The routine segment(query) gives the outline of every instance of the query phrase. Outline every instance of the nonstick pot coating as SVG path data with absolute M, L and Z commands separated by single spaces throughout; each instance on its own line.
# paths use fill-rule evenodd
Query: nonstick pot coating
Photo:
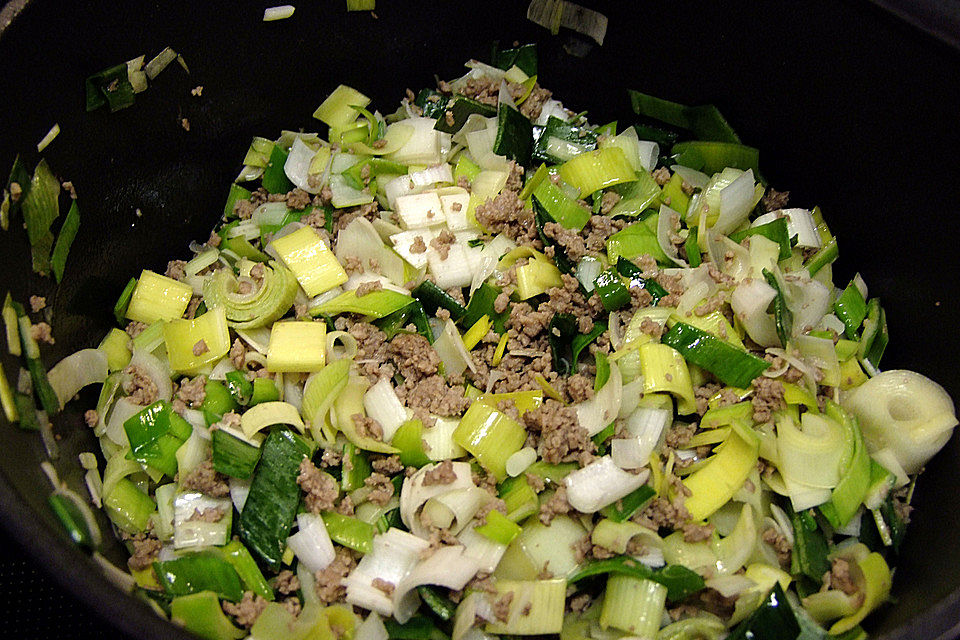
M 145 267 L 162 271 L 167 259 L 184 256 L 189 240 L 204 240 L 221 212 L 226 192 L 252 135 L 277 136 L 282 128 L 318 130 L 309 114 L 339 82 L 370 94 L 379 109 L 391 111 L 405 90 L 459 75 L 464 59 L 486 57 L 492 40 L 540 42 L 540 80 L 574 110 L 589 110 L 592 122 L 631 121 L 625 89 L 633 88 L 681 102 L 717 104 L 746 142 L 761 148 L 761 168 L 774 188 L 791 190 L 795 206 L 821 206 L 842 248 L 834 279 L 842 284 L 858 269 L 887 309 L 892 340 L 883 366 L 918 370 L 938 381 L 960 399 L 960 332 L 955 331 L 960 269 L 955 232 L 960 60 L 958 52 L 902 23 L 868 3 L 848 1 L 725 3 L 702 1 L 655 3 L 586 3 L 611 17 L 606 42 L 581 60 L 563 52 L 564 36 L 554 37 L 523 19 L 526 2 L 379 2 L 376 14 L 345 12 L 343 1 L 299 3 L 293 19 L 263 24 L 264 2 L 35 2 L 10 3 L 0 16 L 0 69 L 5 103 L 0 115 L 0 168 L 9 166 L 18 152 L 32 165 L 39 159 L 34 145 L 56 121 L 63 131 L 44 154 L 55 171 L 77 187 L 83 222 L 61 287 L 31 274 L 26 235 L 17 227 L 0 234 L 0 294 L 8 288 L 18 300 L 45 293 L 52 306 L 56 345 L 43 350 L 48 367 L 75 349 L 96 345 L 112 321 L 110 310 L 125 282 Z M 917 508 L 895 576 L 895 603 L 872 615 L 867 629 L 887 639 L 953 637 L 960 618 L 960 546 L 953 535 L 960 527 L 960 445 L 956 436 L 923 475 L 914 503 Z M 115 590 L 87 557 L 70 544 L 45 504 L 50 487 L 37 465 L 45 456 L 38 436 L 1 422 L 0 505 L 4 525 L 57 579 L 129 635 L 151 639 L 183 637 L 142 603 Z M 94 72 L 142 54 L 151 57 L 168 45 L 183 54 L 191 74 L 172 64 L 130 108 L 116 113 L 83 111 L 83 79 Z M 82 487 L 76 452 L 97 449 L 80 416 L 97 396 L 90 389 L 54 423 L 63 453 L 56 466 L 70 485 Z M 103 554 L 123 566 L 122 548 L 108 541 Z M 0 359 L 9 377 L 17 365 L 4 353 Z M 200 99 L 189 94 L 197 84 L 205 86 Z

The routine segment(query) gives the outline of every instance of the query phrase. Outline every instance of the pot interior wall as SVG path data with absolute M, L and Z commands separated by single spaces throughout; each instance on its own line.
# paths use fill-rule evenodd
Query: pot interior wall
M 209 1 L 200 3 L 37 2 L 29 3 L 0 39 L 0 77 L 5 88 L 0 167 L 8 167 L 18 151 L 33 166 L 36 143 L 55 121 L 63 131 L 44 155 L 57 173 L 77 186 L 83 222 L 61 287 L 30 274 L 25 235 L 17 228 L 0 235 L 0 282 L 19 299 L 45 292 L 52 304 L 57 345 L 45 350 L 48 364 L 80 347 L 95 345 L 112 321 L 110 310 L 125 282 L 145 267 L 162 271 L 167 259 L 184 256 L 189 240 L 204 240 L 222 210 L 226 189 L 253 134 L 275 137 L 281 129 L 318 129 L 309 114 L 339 82 L 361 89 L 384 111 L 392 110 L 405 89 L 433 85 L 434 75 L 456 77 L 465 59 L 486 57 L 491 41 L 540 41 L 540 80 L 574 110 L 589 110 L 592 122 L 630 121 L 627 87 L 684 102 L 716 102 L 746 142 L 761 148 L 761 168 L 776 189 L 791 189 L 795 206 L 821 206 L 841 244 L 837 283 L 859 270 L 885 303 L 892 339 L 884 366 L 924 371 L 960 398 L 960 333 L 952 330 L 959 290 L 960 259 L 947 231 L 954 204 L 960 75 L 959 54 L 896 22 L 867 3 L 814 1 L 803 5 L 777 0 L 747 8 L 710 2 L 599 6 L 611 18 L 606 43 L 581 60 L 563 52 L 564 38 L 553 38 L 524 19 L 525 2 L 380 3 L 376 16 L 344 13 L 342 2 L 303 3 L 291 20 L 263 24 L 260 4 Z M 960 447 L 956 437 L 921 479 L 917 508 L 896 577 L 897 605 L 878 612 L 869 627 L 887 637 L 934 637 L 957 619 L 931 615 L 928 608 L 950 597 L 955 604 L 960 577 L 960 546 L 940 532 L 959 530 Z M 0 459 L 6 522 L 49 567 L 59 566 L 64 581 L 81 581 L 87 598 L 129 631 L 160 638 L 162 628 L 145 621 L 146 607 L 112 595 L 79 552 L 69 548 L 44 503 L 49 486 L 36 465 L 44 456 L 38 437 L 2 424 L 5 455 Z M 83 77 L 143 53 L 150 57 L 168 44 L 185 56 L 191 74 L 172 64 L 128 110 L 83 113 Z M 74 453 L 95 447 L 76 408 L 55 421 L 64 454 L 57 466 L 70 482 L 80 481 Z M 122 554 L 114 544 L 106 553 L 119 562 Z M 197 84 L 205 86 L 200 99 L 189 94 Z M 8 376 L 15 365 L 4 355 Z

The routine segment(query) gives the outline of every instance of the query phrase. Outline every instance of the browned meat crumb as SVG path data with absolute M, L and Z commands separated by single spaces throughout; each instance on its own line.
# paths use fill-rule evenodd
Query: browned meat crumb
M 18 202 L 22 195 L 23 191 L 21 186 L 18 182 L 12 181 L 10 184 L 10 193 L 11 201 L 15 203 Z
M 125 328 L 126 333 L 132 338 L 134 338 L 141 334 L 147 327 L 146 323 L 136 321 L 138 322 L 131 321 Z
M 195 97 L 199 97 L 202 95 L 203 89 L 203 85 L 199 85 L 191 89 L 191 95 Z
M 706 540 L 710 538 L 715 528 L 713 524 L 708 523 L 704 524 L 690 522 L 682 525 L 683 539 L 687 542 L 698 542 Z
M 724 302 L 724 298 L 722 294 L 715 294 L 696 307 L 694 310 L 694 314 L 700 317 L 707 315 L 721 308 Z
M 409 248 L 409 251 L 414 254 L 421 254 L 426 251 L 427 247 L 424 241 L 423 236 L 419 235 L 414 238 L 412 243 Z
M 245 628 L 251 628 L 267 606 L 268 601 L 258 594 L 251 591 L 245 591 L 239 604 L 224 600 L 222 604 L 222 608 L 225 613 L 234 617 L 237 624 Z
M 184 402 L 188 406 L 192 408 L 198 408 L 203 402 L 205 398 L 205 391 L 206 377 L 201 375 L 191 380 L 186 380 L 181 382 L 180 387 L 177 393 L 177 398 Z
M 690 520 L 690 515 L 683 503 L 684 496 L 680 493 L 672 501 L 662 497 L 654 498 L 649 505 L 633 518 L 634 521 L 655 531 L 662 527 L 673 529 L 677 529 Z
M 564 389 L 569 398 L 572 403 L 579 403 L 588 400 L 594 396 L 594 382 L 582 374 L 575 374 L 568 377 Z
M 222 241 L 222 239 L 216 230 L 212 230 L 205 244 L 206 246 L 213 247 L 219 247 Z
M 528 98 L 520 106 L 520 112 L 532 120 L 536 120 L 540 116 L 543 106 L 552 96 L 552 92 L 539 86 L 536 82 Z
M 671 175 L 669 170 L 665 167 L 659 167 L 652 172 L 652 176 L 658 185 L 662 187 L 671 179 Z
M 31 337 L 36 341 L 52 345 L 55 341 L 52 335 L 52 330 L 50 325 L 45 322 L 38 322 L 40 323 L 33 324 L 30 329 Z
M 567 500 L 566 493 L 566 486 L 563 484 L 559 484 L 554 494 L 546 502 L 541 505 L 538 518 L 544 525 L 549 525 L 556 516 L 568 513 L 573 509 Z
M 335 511 L 341 515 L 349 516 L 353 516 L 355 512 L 353 501 L 349 494 L 346 494 L 335 507 Z
M 753 420 L 760 423 L 768 422 L 771 418 L 773 412 L 785 408 L 783 384 L 778 380 L 760 376 L 753 380 L 752 385 L 754 393 L 751 403 L 753 407 Z
M 519 193 L 523 187 L 523 181 L 524 171 L 523 167 L 513 160 L 509 160 L 509 168 L 508 177 L 504 188 Z
M 186 261 L 180 260 L 170 260 L 168 263 L 165 273 L 166 276 L 182 282 L 185 277 L 185 271 Z
M 379 422 L 374 418 L 358 413 L 351 416 L 356 428 L 357 433 L 360 437 L 371 438 L 377 440 L 382 440 L 383 436 L 383 429 Z
M 581 613 L 587 609 L 591 602 L 591 596 L 587 593 L 582 593 L 572 598 L 569 603 L 570 610 L 576 613 Z
M 829 585 L 830 588 L 839 590 L 850 596 L 859 590 L 851 574 L 849 562 L 842 558 L 835 558 L 832 563 L 831 570 L 825 577 L 824 583 Z
M 190 132 L 190 122 L 188 118 L 184 117 L 180 118 L 180 124 L 182 128 L 186 131 Z
M 501 622 L 506 622 L 509 616 L 510 610 L 510 606 L 514 597 L 514 592 L 508 591 L 495 600 L 492 606 L 492 609 L 495 617 Z
M 584 238 L 576 231 L 565 227 L 555 222 L 547 222 L 544 226 L 544 234 L 549 238 L 555 241 L 564 251 L 569 259 L 575 262 L 580 260 L 583 256 L 588 254 Z
M 405 404 L 416 412 L 422 410 L 430 414 L 445 416 L 458 416 L 470 406 L 470 400 L 464 396 L 463 386 L 449 386 L 444 378 L 440 374 L 412 381 L 409 379 L 401 386 L 396 389 L 398 396 Z M 431 421 L 427 419 L 426 423 Z
M 162 543 L 155 537 L 138 533 L 137 535 L 129 539 L 133 547 L 133 552 L 131 556 L 127 561 L 128 567 L 134 571 L 140 571 L 151 567 L 153 562 L 157 558 L 162 547 Z
M 437 251 L 441 260 L 446 260 L 449 256 L 450 246 L 455 243 L 456 239 L 454 235 L 448 230 L 444 229 L 435 237 L 429 243 L 432 248 Z
M 399 456 L 395 455 L 382 457 L 373 459 L 371 463 L 374 470 L 375 471 L 388 475 L 394 475 L 404 470 L 404 466 L 401 462 Z
M 475 217 L 482 227 L 492 233 L 503 233 L 520 244 L 530 244 L 537 248 L 541 246 L 537 234 L 532 210 L 525 208 L 523 202 L 519 198 L 517 192 L 505 189 L 500 194 L 478 206 L 475 211 Z
M 677 424 L 667 429 L 664 439 L 665 446 L 671 449 L 675 449 L 684 448 L 695 433 L 697 428 L 696 424 Z
M 374 578 L 371 584 L 375 588 L 381 591 L 389 596 L 394 592 L 395 588 L 394 583 L 384 580 L 380 578 Z
M 246 348 L 243 342 L 239 337 L 234 342 L 228 355 L 233 365 L 239 370 L 243 370 L 246 360 L 245 356 L 246 352 Z
M 33 312 L 36 313 L 45 308 L 46 308 L 46 298 L 41 296 L 33 295 L 29 297 L 29 304 Z
M 312 195 L 300 188 L 295 188 L 287 194 L 286 204 L 290 209 L 299 210 L 303 210 L 312 203 Z
M 471 181 L 465 176 L 461 176 L 457 178 L 457 186 L 466 190 L 469 191 L 471 190 Z
M 124 369 L 124 373 L 128 376 L 122 383 L 122 388 L 127 395 L 132 403 L 143 406 L 150 405 L 158 399 L 158 390 L 157 386 L 151 378 L 144 373 L 142 369 L 135 365 L 130 365 Z
M 249 219 L 256 207 L 250 200 L 239 200 L 234 203 L 233 212 L 241 220 Z
M 374 281 L 369 281 L 361 283 L 356 289 L 355 294 L 357 298 L 363 297 L 374 291 L 382 290 L 383 288 L 382 283 L 378 280 Z
M 423 486 L 442 485 L 453 483 L 457 477 L 453 469 L 453 465 L 451 460 L 444 460 L 425 473 L 422 482 Z
M 214 470 L 212 459 L 207 459 L 196 467 L 181 483 L 182 488 L 186 490 L 192 490 L 201 492 L 212 497 L 221 498 L 226 497 L 230 495 L 230 489 L 226 476 Z
M 791 562 L 792 546 L 785 536 L 772 527 L 769 527 L 762 532 L 762 540 L 773 548 L 776 554 L 781 567 L 789 567 Z
M 543 491 L 545 487 L 545 481 L 539 475 L 533 474 L 524 473 L 525 478 L 528 484 L 536 492 L 534 493 L 539 493 Z
M 299 590 L 301 585 L 299 579 L 296 574 L 289 570 L 285 569 L 280 572 L 274 582 L 274 587 L 280 594 L 289 594 L 294 593 Z
M 91 409 L 86 411 L 84 415 L 84 420 L 87 426 L 93 428 L 98 424 L 99 420 L 99 413 L 95 410 Z
M 212 523 L 220 521 L 224 515 L 224 510 L 218 507 L 216 508 L 210 508 L 202 510 L 195 509 L 193 514 L 187 518 L 187 521 L 195 521 Z
M 394 487 L 391 481 L 390 477 L 378 472 L 374 472 L 368 477 L 364 481 L 365 486 L 369 487 L 373 490 L 368 494 L 367 499 L 375 504 L 382 506 L 386 505 L 390 500 L 394 493 Z
M 585 243 L 586 249 L 594 255 L 605 250 L 606 241 L 610 236 L 624 228 L 627 223 L 622 220 L 618 220 L 602 215 L 595 215 L 590 217 L 582 232 L 585 238 Z
M 790 193 L 789 191 L 777 191 L 771 188 L 766 193 L 761 200 L 761 204 L 766 212 L 769 212 L 782 209 L 788 204 Z
M 195 356 L 200 356 L 210 351 L 204 339 L 200 339 L 193 345 L 192 351 Z
M 552 464 L 575 461 L 585 464 L 592 460 L 595 447 L 585 428 L 580 425 L 575 407 L 566 406 L 552 399 L 547 399 L 541 406 L 527 412 L 522 416 L 524 424 L 531 430 L 540 433 L 538 452 L 545 462 Z
M 304 503 L 310 513 L 319 513 L 326 510 L 332 510 L 339 495 L 339 491 L 336 481 L 328 474 L 321 472 L 308 458 L 304 458 L 300 465 L 297 483 L 305 494 Z
M 601 201 L 600 212 L 604 215 L 608 215 L 622 198 L 617 192 L 609 191 L 603 194 Z
M 341 580 L 347 576 L 356 565 L 356 561 L 350 551 L 344 547 L 336 546 L 336 556 L 332 563 L 325 568 L 315 573 L 315 588 L 318 599 L 324 604 L 328 604 L 342 600 L 346 592 L 345 588 L 341 584 Z
M 400 333 L 389 343 L 389 352 L 401 375 L 408 381 L 418 381 L 425 377 L 437 375 L 440 362 L 440 358 L 427 339 L 418 334 L 410 334 Z

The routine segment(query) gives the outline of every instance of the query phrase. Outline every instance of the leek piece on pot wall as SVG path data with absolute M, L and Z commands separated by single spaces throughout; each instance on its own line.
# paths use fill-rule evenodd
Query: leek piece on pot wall
M 915 473 L 946 444 L 958 422 L 952 400 L 940 385 L 920 374 L 905 370 L 890 370 L 879 374 L 852 391 L 843 401 L 843 406 L 857 417 L 869 451 L 890 449 L 907 474 Z
M 294 274 L 307 295 L 313 297 L 342 284 L 347 281 L 348 276 L 332 252 L 312 228 L 305 227 L 273 241 L 271 245 L 283 262 Z
M 229 352 L 231 345 L 225 312 L 223 308 L 212 309 L 199 317 L 191 320 L 177 319 L 164 324 L 162 330 L 171 369 L 176 372 L 192 374 L 198 371 L 204 366 L 217 361 Z
M 135 321 L 151 324 L 158 320 L 172 320 L 181 318 L 185 312 L 194 291 L 190 285 L 156 273 L 149 270 L 143 270 L 135 288 L 126 311 L 126 318 Z
M 273 323 L 267 355 L 267 369 L 272 372 L 312 372 L 319 371 L 325 363 L 326 324 L 322 322 L 287 321 Z

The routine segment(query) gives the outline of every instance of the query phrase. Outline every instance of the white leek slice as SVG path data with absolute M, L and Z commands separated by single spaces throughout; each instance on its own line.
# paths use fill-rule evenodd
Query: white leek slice
M 230 498 L 214 498 L 198 492 L 181 492 L 174 497 L 174 549 L 194 547 L 217 546 L 226 544 L 229 540 L 233 506 Z M 212 522 L 196 516 L 211 510 L 221 513 L 220 519 Z
M 407 229 L 418 229 L 442 224 L 446 221 L 441 201 L 437 193 L 433 191 L 397 196 L 395 203 L 395 209 L 403 227 Z
M 392 616 L 394 612 L 394 603 L 387 593 L 373 586 L 373 580 L 378 579 L 391 584 L 395 587 L 406 577 L 419 561 L 420 555 L 430 547 L 426 540 L 396 528 L 390 528 L 384 533 L 374 537 L 372 551 L 364 556 L 353 570 L 342 582 L 347 591 L 346 598 L 348 603 L 365 608 L 385 616 Z
M 731 307 L 737 318 L 752 340 L 762 346 L 776 346 L 781 343 L 776 331 L 776 324 L 774 318 L 767 312 L 767 308 L 777 295 L 776 290 L 764 281 L 758 278 L 747 278 L 740 282 L 731 297 Z
M 48 371 L 48 379 L 59 400 L 61 408 L 83 388 L 91 384 L 104 382 L 109 372 L 106 354 L 98 349 L 83 349 L 66 357 Z
M 796 247 L 818 249 L 823 246 L 811 211 L 799 208 L 794 208 L 774 211 L 761 215 L 750 225 L 754 227 L 773 222 L 781 216 L 786 216 L 788 234 L 790 238 L 797 237 Z
M 407 420 L 407 413 L 388 378 L 382 378 L 366 391 L 363 400 L 364 407 L 368 416 L 378 421 L 383 429 L 383 441 L 389 442 L 398 428 Z
M 411 265 L 417 269 L 424 269 L 427 265 L 427 248 L 438 232 L 428 228 L 420 228 L 405 231 L 391 235 L 390 240 L 396 252 Z M 424 244 L 421 251 L 414 252 L 413 248 L 415 244 L 420 248 L 420 243 Z
M 287 538 L 287 545 L 294 552 L 300 563 L 305 565 L 312 573 L 327 567 L 335 559 L 335 551 L 322 517 L 318 514 L 308 513 L 302 513 L 297 515 L 298 532 Z
M 567 490 L 567 500 L 574 509 L 583 513 L 593 513 L 608 505 L 617 501 L 643 485 L 649 475 L 649 469 L 637 474 L 629 473 L 616 466 L 611 457 L 607 454 L 586 466 L 567 475 L 564 480 Z
M 402 522 L 416 535 L 424 538 L 429 537 L 429 532 L 420 521 L 418 514 L 422 506 L 430 499 L 452 491 L 474 487 L 470 464 L 465 462 L 452 462 L 452 471 L 456 477 L 453 482 L 446 484 L 423 485 L 426 474 L 438 465 L 427 465 L 418 470 L 415 474 L 405 479 L 402 486 L 400 496 L 400 513 Z
M 575 406 L 580 425 L 587 430 L 589 436 L 593 436 L 600 432 L 616 418 L 619 413 L 622 399 L 622 380 L 619 369 L 616 363 L 610 363 L 610 373 L 607 383 L 591 398 Z
M 418 563 L 397 585 L 393 594 L 394 616 L 400 624 L 407 622 L 418 609 L 420 602 L 416 587 L 423 585 L 438 585 L 453 589 L 463 589 L 476 574 L 480 564 L 473 558 L 467 555 L 462 545 L 442 547 Z
M 412 130 L 411 135 L 401 147 L 395 151 L 384 155 L 385 159 L 408 165 L 431 165 L 440 163 L 443 159 L 442 153 L 440 132 L 434 129 L 436 122 L 433 118 L 415 117 L 400 121 L 405 126 L 409 126 Z
M 622 469 L 639 469 L 646 465 L 652 452 L 659 442 L 662 434 L 672 421 L 672 411 L 666 409 L 649 407 L 640 407 L 628 417 L 626 428 L 631 437 L 611 440 L 611 455 L 615 464 Z
M 284 166 L 284 171 L 289 180 L 297 187 L 309 193 L 314 194 L 320 193 L 322 185 L 311 186 L 309 179 L 309 169 L 317 152 L 303 141 L 299 135 L 294 140 Z

